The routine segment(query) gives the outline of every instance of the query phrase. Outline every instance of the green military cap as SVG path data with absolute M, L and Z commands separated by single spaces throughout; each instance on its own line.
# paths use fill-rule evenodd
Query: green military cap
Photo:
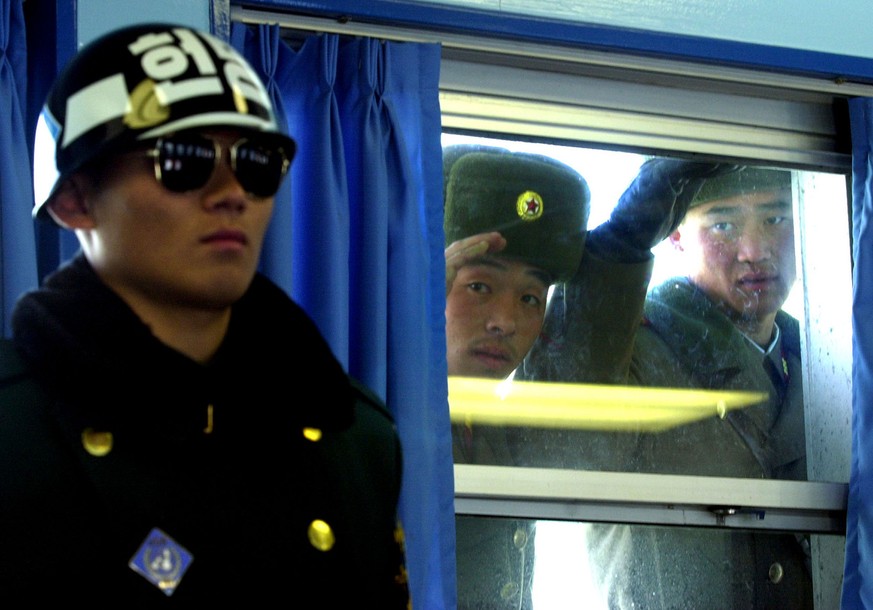
M 792 176 L 790 171 L 759 168 L 746 166 L 706 179 L 699 191 L 689 206 L 693 207 L 721 199 L 724 199 L 744 194 L 791 189 L 791 182 Z
M 478 233 L 498 231 L 507 239 L 506 248 L 498 254 L 546 270 L 554 281 L 566 281 L 576 272 L 582 256 L 590 206 L 590 190 L 584 178 L 572 168 L 547 156 L 525 153 L 515 153 L 496 147 L 457 145 L 444 148 L 444 183 L 445 205 L 444 227 L 446 244 Z

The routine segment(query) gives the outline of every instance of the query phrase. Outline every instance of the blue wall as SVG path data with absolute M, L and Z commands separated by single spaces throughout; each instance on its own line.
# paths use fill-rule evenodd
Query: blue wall
M 555 18 L 576 22 L 671 34 L 703 37 L 721 40 L 766 45 L 862 57 L 873 58 L 873 36 L 871 32 L 873 5 L 869 0 L 588 0 L 582 2 L 555 2 L 551 0 L 428 0 L 431 4 L 484 9 L 502 13 Z
M 211 1 L 205 0 L 78 0 L 77 13 L 78 44 L 85 44 L 103 33 L 125 25 L 150 21 L 167 21 L 182 24 L 209 31 L 210 25 Z
M 718 40 L 837 54 L 846 56 L 873 59 L 873 3 L 867 0 L 724 0 L 717 2 L 710 0 L 592 0 L 556 3 L 552 0 L 429 0 L 429 4 L 455 8 L 472 7 L 505 14 L 558 18 L 573 23 L 608 26 L 632 30 L 673 35 L 703 37 Z M 208 29 L 213 4 L 226 8 L 228 0 L 78 0 L 79 43 L 84 43 L 103 32 L 123 24 L 152 20 L 168 20 Z M 302 5 L 336 7 L 337 13 L 367 12 L 366 4 L 358 0 L 312 1 L 304 3 L 276 0 L 257 4 L 283 6 Z M 408 5 L 407 13 L 416 10 L 413 2 L 389 2 Z

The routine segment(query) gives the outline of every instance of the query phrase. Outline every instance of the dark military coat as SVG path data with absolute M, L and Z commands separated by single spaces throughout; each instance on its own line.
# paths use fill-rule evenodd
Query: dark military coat
M 777 312 L 778 342 L 767 356 L 750 343 L 705 295 L 686 279 L 674 278 L 655 288 L 646 302 L 644 322 L 637 335 L 630 375 L 639 385 L 762 392 L 769 396 L 766 402 L 728 413 L 725 418 L 711 417 L 699 423 L 679 427 L 670 432 L 648 437 L 635 470 L 667 473 L 791 479 L 806 479 L 805 438 L 799 328 L 798 321 L 783 311 Z M 689 464 L 685 448 L 689 442 L 694 464 Z M 700 445 L 708 447 L 709 451 L 700 451 Z
M 458 610 L 530 610 L 533 606 L 532 594 L 535 536 L 535 521 L 506 517 L 456 515 L 456 553 Z M 507 441 L 507 430 L 503 427 L 460 424 L 453 424 L 452 432 L 454 464 L 515 466 L 515 459 L 510 453 Z
M 294 607 L 298 608 L 359 607 L 406 608 L 408 600 L 402 545 L 395 515 L 401 479 L 401 452 L 393 420 L 376 397 L 348 378 L 307 316 L 275 286 L 259 275 L 233 310 L 228 334 L 211 364 L 203 367 L 158 341 L 123 302 L 103 285 L 81 256 L 52 276 L 43 288 L 20 299 L 13 318 L 15 349 L 3 341 L 0 380 L 0 588 L 8 607 L 85 604 L 90 608 Z
M 557 291 L 541 337 L 515 378 L 523 379 L 756 391 L 766 392 L 767 402 L 664 432 L 512 431 L 514 451 L 523 465 L 659 473 L 737 477 L 805 479 L 806 471 L 799 333 L 797 321 L 781 311 L 777 317 L 781 341 L 768 357 L 754 347 L 712 303 L 685 279 L 673 279 L 654 289 L 648 300 L 641 297 L 648 278 L 647 265 L 612 265 L 589 259 L 589 276 L 579 276 Z M 805 539 L 793 535 L 622 525 L 592 525 L 587 539 L 595 578 L 608 596 L 610 608 L 812 608 L 811 583 Z

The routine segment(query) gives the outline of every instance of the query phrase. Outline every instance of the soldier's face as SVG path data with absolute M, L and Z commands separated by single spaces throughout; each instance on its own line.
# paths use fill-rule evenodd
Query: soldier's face
M 495 256 L 487 256 L 460 268 L 447 297 L 446 312 L 446 327 L 448 370 L 449 375 L 482 377 L 500 379 L 507 377 L 519 364 L 532 346 L 542 328 L 549 285 L 543 278 L 543 272 L 529 265 Z
M 717 302 L 734 317 L 759 320 L 775 314 L 782 306 L 796 280 L 796 268 L 791 190 L 752 193 L 710 202 L 691 209 L 680 227 L 671 237 L 674 246 L 679 249 L 686 265 L 686 274 L 711 298 Z
M 152 160 L 141 151 L 122 154 L 98 188 L 89 188 L 87 195 L 88 225 L 76 228 L 86 254 L 99 275 L 141 315 L 148 311 L 187 307 L 215 310 L 228 307 L 244 293 L 255 273 L 265 232 L 273 210 L 273 197 L 257 198 L 244 190 L 227 162 L 219 163 L 207 182 L 199 188 L 181 193 L 168 190 L 156 180 Z M 207 132 L 226 149 L 242 135 L 236 132 Z

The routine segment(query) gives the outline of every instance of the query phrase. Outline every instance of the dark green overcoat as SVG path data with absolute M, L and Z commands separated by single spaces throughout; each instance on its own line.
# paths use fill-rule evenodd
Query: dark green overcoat
M 127 306 L 102 284 L 83 258 L 78 258 L 51 277 L 43 288 L 20 299 L 13 320 L 15 347 L 3 341 L 0 369 L 0 590 L 8 607 L 169 608 L 246 607 L 337 608 L 367 607 L 406 608 L 408 601 L 401 535 L 396 514 L 401 478 L 401 450 L 393 420 L 376 396 L 348 378 L 307 316 L 275 286 L 260 275 L 233 309 L 230 327 L 218 354 L 208 366 L 199 365 L 157 341 Z
M 798 322 L 783 312 L 778 313 L 779 342 L 768 355 L 755 348 L 713 304 L 685 279 L 671 279 L 644 299 L 651 263 L 616 265 L 590 258 L 575 279 L 555 292 L 542 336 L 515 377 L 520 379 L 765 392 L 769 398 L 764 403 L 656 433 L 640 429 L 626 432 L 563 430 L 510 430 L 512 449 L 520 464 L 530 466 L 732 477 L 806 479 L 805 439 Z M 589 531 L 589 559 L 610 608 L 707 608 L 711 610 L 739 608 L 812 608 L 812 596 L 806 539 L 802 536 L 706 529 L 594 524 Z

